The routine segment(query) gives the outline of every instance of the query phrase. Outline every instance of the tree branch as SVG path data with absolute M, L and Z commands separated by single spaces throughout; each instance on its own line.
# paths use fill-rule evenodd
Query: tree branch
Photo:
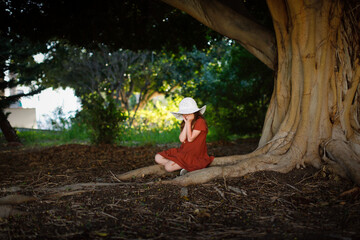
M 276 50 L 275 37 L 274 33 L 237 11 L 227 6 L 219 0 L 161 0 L 164 2 L 187 13 L 205 25 L 223 35 L 235 40 L 256 57 L 270 68 L 274 70 L 276 61 Z

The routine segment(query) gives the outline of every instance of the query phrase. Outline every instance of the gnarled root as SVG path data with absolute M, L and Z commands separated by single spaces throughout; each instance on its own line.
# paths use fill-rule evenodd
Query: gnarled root
M 143 177 L 149 175 L 153 175 L 162 176 L 170 174 L 171 173 L 168 173 L 162 165 L 153 165 L 151 166 L 145 167 L 133 170 L 122 174 L 116 175 L 117 179 L 122 180 L 130 180 L 128 179 Z
M 173 184 L 185 186 L 204 183 L 218 178 L 237 177 L 243 176 L 249 173 L 265 170 L 268 170 L 286 173 L 290 171 L 302 163 L 302 159 L 303 155 L 297 151 L 290 149 L 284 154 L 274 155 L 270 152 L 264 154 L 264 148 L 260 148 L 249 154 L 243 155 L 238 155 L 215 158 L 212 164 L 207 168 L 191 172 L 171 180 L 163 181 L 164 184 Z M 128 180 L 134 178 L 143 177 L 147 175 L 153 175 L 162 176 L 168 174 L 162 165 L 158 165 L 151 166 L 133 170 L 116 176 L 120 180 Z
M 115 176 L 119 180 L 124 181 L 135 178 L 143 177 L 148 175 L 163 176 L 167 175 L 171 175 L 171 173 L 167 172 L 163 166 L 161 165 L 154 165 L 141 168 L 140 168 L 121 174 Z M 216 166 L 221 166 L 225 165 L 234 164 L 242 160 L 249 158 L 249 157 L 254 155 L 252 152 L 251 154 L 241 155 L 237 155 L 221 157 L 215 158 L 213 162 L 210 166 L 215 169 Z M 187 174 L 191 174 L 193 173 L 189 173 Z M 205 180 L 205 177 L 201 177 L 204 178 Z M 194 171 L 197 172 L 199 171 Z
M 268 154 L 263 155 L 242 160 L 233 165 L 217 166 L 210 167 L 203 169 L 191 172 L 183 176 L 178 177 L 172 180 L 167 181 L 163 181 L 164 184 L 173 184 L 178 185 L 185 186 L 204 183 L 214 179 L 225 178 L 240 177 L 253 172 L 264 170 L 270 170 L 279 172 L 286 173 L 292 170 L 296 165 L 297 160 L 295 156 L 289 150 L 289 153 L 282 156 L 275 156 Z
M 354 143 L 348 142 L 341 140 L 330 140 L 330 141 L 321 145 L 321 152 L 323 156 L 323 160 L 328 164 L 329 170 L 345 178 L 349 178 L 350 179 L 357 184 L 360 184 L 360 157 L 355 153 L 360 151 L 360 145 Z

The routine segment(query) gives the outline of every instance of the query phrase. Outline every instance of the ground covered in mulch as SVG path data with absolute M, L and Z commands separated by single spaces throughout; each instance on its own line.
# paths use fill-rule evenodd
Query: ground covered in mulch
M 146 177 L 125 182 L 119 182 L 115 175 L 137 168 L 154 164 L 153 160 L 155 153 L 175 145 L 132 147 L 110 146 L 95 146 L 72 144 L 53 147 L 32 149 L 26 148 L 1 146 L 0 151 L 0 239 L 240 239 L 360 239 L 360 190 L 353 183 L 329 174 L 325 171 L 312 168 L 298 169 L 286 174 L 271 172 L 259 172 L 233 179 L 218 179 L 205 184 L 186 187 L 160 184 L 162 180 L 176 177 L 178 172 L 164 178 Z M 208 144 L 209 154 L 218 156 L 248 153 L 257 147 L 257 138 L 233 142 L 218 142 Z

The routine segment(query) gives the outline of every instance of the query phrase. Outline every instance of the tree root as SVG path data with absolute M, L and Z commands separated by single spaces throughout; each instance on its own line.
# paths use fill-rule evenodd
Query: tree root
M 22 215 L 26 213 L 15 209 L 13 206 L 9 205 L 0 205 L 0 219 L 3 218 L 7 218 L 11 216 L 20 215 Z
M 360 150 L 360 145 L 359 145 L 341 140 L 336 140 L 334 139 L 327 142 L 328 143 L 323 143 L 320 147 L 322 155 L 323 155 L 323 159 L 328 165 L 329 170 L 334 173 L 339 175 L 344 178 L 348 178 L 360 186 L 360 159 L 356 153 Z M 352 148 L 357 148 L 356 150 Z
M 168 184 L 173 184 L 178 185 L 185 186 L 204 183 L 215 179 L 224 178 L 231 178 L 244 176 L 244 175 L 258 171 L 268 170 L 286 173 L 292 170 L 296 165 L 295 157 L 291 157 L 291 153 L 283 156 L 273 156 L 269 154 L 263 155 L 242 160 L 233 165 L 217 166 L 210 167 L 203 169 L 191 172 L 183 176 L 178 177 L 172 180 L 164 181 L 161 183 Z
M 253 172 L 265 170 L 287 173 L 296 167 L 299 167 L 302 162 L 302 154 L 294 150 L 290 149 L 283 155 L 272 155 L 271 152 L 263 153 L 268 151 L 271 144 L 268 144 L 248 154 L 219 157 L 215 158 L 213 162 L 207 168 L 190 172 L 182 176 L 177 177 L 171 180 L 167 180 L 160 182 L 163 184 L 172 184 L 185 186 L 204 183 L 219 178 L 236 177 L 240 177 Z M 163 166 L 159 165 L 152 165 L 152 166 L 136 169 L 116 176 L 118 179 L 124 181 L 148 175 L 163 176 L 170 173 L 166 172 Z
M 11 216 L 18 215 L 22 215 L 27 213 L 16 210 L 16 205 L 37 201 L 42 200 L 57 200 L 63 197 L 67 196 L 71 196 L 88 192 L 93 191 L 98 187 L 115 186 L 127 184 L 135 184 L 133 183 L 98 183 L 91 182 L 87 183 L 78 183 L 64 186 L 60 187 L 50 188 L 39 188 L 32 190 L 36 192 L 46 193 L 44 195 L 36 197 L 23 195 L 15 192 L 21 191 L 21 188 L 14 187 L 10 187 L 12 194 L 0 198 L 0 218 L 7 218 Z M 152 182 L 147 184 L 153 184 Z
M 164 169 L 164 167 L 160 165 L 155 164 L 157 165 L 154 165 L 137 169 L 121 174 L 115 176 L 117 180 L 125 181 L 128 180 L 136 178 L 143 177 L 148 176 L 146 175 L 163 176 L 167 175 L 169 176 L 173 174 L 168 172 Z M 210 165 L 211 168 L 219 166 L 221 167 L 225 165 L 233 165 L 243 160 L 258 156 L 259 155 L 263 154 L 268 148 L 269 147 L 265 147 L 258 149 L 248 154 L 242 155 L 236 155 L 220 157 L 215 158 L 213 162 Z M 186 174 L 186 175 L 190 174 L 191 175 L 190 173 Z
M 127 180 L 135 178 L 144 177 L 148 175 L 154 175 L 159 176 L 172 175 L 171 173 L 167 172 L 163 166 L 161 165 L 154 165 L 146 167 L 145 167 L 133 170 L 122 174 L 116 175 L 116 178 L 119 180 L 124 181 L 122 180 Z
M 272 151 L 268 151 L 271 144 L 262 147 L 249 154 L 228 156 L 215 158 L 213 162 L 207 168 L 187 173 L 183 176 L 177 177 L 171 180 L 167 180 L 160 182 L 163 184 L 172 184 L 184 186 L 203 183 L 220 178 L 225 178 L 240 177 L 253 172 L 266 170 L 284 173 L 289 172 L 295 168 L 305 167 L 304 159 L 310 157 L 309 163 L 314 162 L 314 159 L 319 159 L 316 163 L 320 166 L 320 158 L 312 155 L 306 155 L 298 149 L 294 144 L 283 154 L 278 154 L 277 147 Z M 320 154 L 322 158 L 328 165 L 329 170 L 339 175 L 344 178 L 348 178 L 360 185 L 360 159 L 356 153 L 360 151 L 360 145 L 342 140 L 331 140 L 326 143 L 320 145 Z M 163 166 L 157 165 L 156 165 L 133 170 L 123 174 L 117 175 L 118 179 L 124 181 L 134 178 L 143 177 L 147 175 L 163 176 L 168 175 Z
M 0 198 L 0 205 L 15 205 L 27 202 L 30 202 L 36 200 L 36 198 L 31 196 L 28 196 L 17 194 L 13 195 L 10 195 Z

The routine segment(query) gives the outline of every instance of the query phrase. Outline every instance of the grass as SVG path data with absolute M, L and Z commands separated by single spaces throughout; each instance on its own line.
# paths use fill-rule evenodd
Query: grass
M 136 123 L 132 126 L 138 126 L 125 129 L 119 138 L 115 143 L 118 145 L 131 146 L 152 145 L 172 143 L 179 143 L 179 123 L 169 112 L 177 110 L 177 106 L 180 99 L 177 101 L 172 100 L 164 104 L 159 101 L 148 105 L 137 114 Z M 75 143 L 91 144 L 90 135 L 85 126 L 81 121 L 81 117 L 78 119 L 66 119 L 59 111 L 54 114 L 55 118 L 50 120 L 55 123 L 55 129 L 61 129 L 56 131 L 46 130 L 34 130 L 18 131 L 18 135 L 25 147 L 50 146 Z M 214 142 L 220 140 L 228 140 L 232 141 L 243 138 L 248 138 L 253 136 L 242 136 L 228 133 L 222 126 L 210 125 L 207 138 L 207 142 Z M 0 131 L 0 145 L 6 142 Z M 66 128 L 72 126 L 68 129 Z
M 52 130 L 47 131 L 41 130 L 42 131 L 36 130 L 29 130 L 27 131 L 19 132 L 18 135 L 25 147 L 26 146 L 31 146 L 29 147 L 38 146 L 50 146 L 66 144 L 73 143 L 87 143 L 89 142 L 87 138 L 88 137 L 80 136 L 75 136 L 73 132 L 67 130 L 57 131 L 50 131 Z
M 136 145 L 150 145 L 163 144 L 176 142 L 180 141 L 178 139 L 179 133 L 179 129 L 175 128 L 169 129 L 170 130 L 155 129 L 145 130 L 130 128 L 132 129 L 128 129 L 122 137 L 122 140 L 118 144 L 131 146 Z
M 55 131 L 49 130 L 34 130 L 18 131 L 18 135 L 25 147 L 32 147 L 51 146 L 75 143 L 90 144 L 90 139 L 84 128 L 77 127 L 79 128 L 72 128 L 68 130 Z M 130 128 L 132 129 L 127 129 L 121 137 L 121 139 L 116 142 L 117 145 L 132 146 L 155 145 L 160 144 L 177 143 L 180 131 L 178 128 L 174 128 L 165 130 L 156 128 L 150 129 Z M 224 138 L 224 136 L 220 134 L 218 130 L 214 128 L 210 128 L 207 138 L 207 142 L 213 142 Z M 4 144 L 6 141 L 0 132 L 0 144 Z M 247 136 L 233 136 L 228 140 L 233 140 L 236 138 L 243 138 Z

